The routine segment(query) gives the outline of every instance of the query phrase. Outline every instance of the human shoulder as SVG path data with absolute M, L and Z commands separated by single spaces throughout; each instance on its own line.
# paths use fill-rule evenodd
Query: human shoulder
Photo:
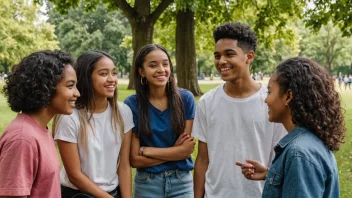
M 206 94 L 202 95 L 199 101 L 199 102 L 203 101 L 201 102 L 211 101 L 216 98 L 219 97 L 221 92 L 223 92 L 223 89 L 224 83 L 221 84 L 205 93 Z
M 288 159 L 293 158 L 298 158 L 309 161 L 311 163 L 317 166 L 318 167 L 320 167 L 320 160 L 326 158 L 330 157 L 331 152 L 329 150 L 321 140 L 314 133 L 307 129 L 303 129 L 304 131 L 296 138 L 289 144 L 287 146 L 287 153 Z
M 136 105 L 137 103 L 137 95 L 135 94 L 133 94 L 129 96 L 124 100 L 124 103 L 128 105 L 130 108 L 132 105 Z
M 183 101 L 194 100 L 194 95 L 189 90 L 181 88 L 178 88 L 179 91 L 182 99 Z
M 126 104 L 122 102 L 118 102 L 119 108 L 122 115 L 130 114 L 131 112 L 131 111 L 130 107 Z

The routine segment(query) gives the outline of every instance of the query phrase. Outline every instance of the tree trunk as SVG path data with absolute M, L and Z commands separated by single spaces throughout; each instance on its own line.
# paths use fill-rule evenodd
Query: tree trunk
M 134 66 L 135 58 L 140 48 L 147 44 L 149 44 L 153 42 L 153 38 L 154 24 L 149 21 L 140 21 L 135 23 L 131 23 L 132 35 L 133 58 L 132 62 L 132 66 L 130 70 L 129 79 L 128 89 L 134 89 Z
M 203 95 L 198 84 L 197 74 L 196 67 L 197 69 L 196 60 L 195 38 L 194 33 L 194 12 L 189 9 L 184 10 L 180 10 L 177 12 L 176 21 L 176 66 L 177 80 L 178 86 L 189 90 L 195 95 L 193 96 L 198 96 Z

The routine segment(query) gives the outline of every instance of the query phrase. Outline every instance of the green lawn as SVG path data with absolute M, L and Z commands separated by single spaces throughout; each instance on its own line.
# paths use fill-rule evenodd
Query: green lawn
M 352 134 L 352 91 L 342 91 L 341 94 L 343 105 L 346 111 L 345 117 L 346 125 L 348 129 L 347 136 L 345 140 L 345 144 L 342 145 L 340 150 L 337 152 L 335 154 L 339 169 L 340 184 L 341 190 L 341 198 L 348 198 L 352 197 L 352 140 L 351 136 Z M 3 94 L 0 94 L 0 136 L 5 128 L 15 116 L 17 113 L 12 112 L 8 106 L 4 97 Z M 135 92 L 127 89 L 127 85 L 118 85 L 119 93 L 119 101 L 123 101 L 127 97 Z M 215 84 L 204 84 L 200 85 L 203 94 L 218 85 Z M 197 155 L 197 148 L 192 155 L 194 159 Z M 196 97 L 196 101 L 198 101 L 200 97 Z M 0 88 L 2 91 L 2 87 L 0 84 Z

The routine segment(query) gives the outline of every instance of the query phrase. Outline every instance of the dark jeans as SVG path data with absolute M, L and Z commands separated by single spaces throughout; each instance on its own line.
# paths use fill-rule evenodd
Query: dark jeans
M 61 190 L 62 198 L 95 198 L 95 197 L 87 193 L 67 187 L 61 185 Z M 121 198 L 121 194 L 119 186 L 117 186 L 113 191 L 109 192 L 107 192 L 115 198 Z

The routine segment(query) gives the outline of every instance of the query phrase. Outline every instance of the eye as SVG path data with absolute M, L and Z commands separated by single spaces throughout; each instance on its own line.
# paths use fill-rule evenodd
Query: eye
M 102 73 L 99 75 L 103 76 L 107 76 L 107 73 Z
M 115 76 L 117 76 L 118 72 L 114 71 L 112 74 Z
M 215 60 L 216 59 L 220 59 L 220 55 L 214 55 Z

